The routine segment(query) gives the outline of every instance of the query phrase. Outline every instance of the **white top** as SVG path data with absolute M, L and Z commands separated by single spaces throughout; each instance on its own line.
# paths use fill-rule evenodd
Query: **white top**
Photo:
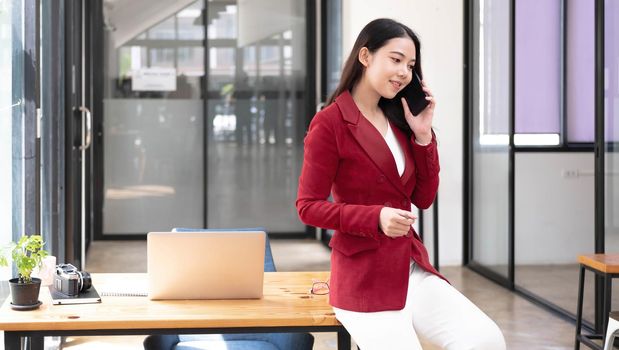
M 399 176 L 402 176 L 405 168 L 405 159 L 401 147 L 398 142 L 393 131 L 388 123 L 387 133 L 384 138 L 395 160 Z
M 394 133 L 390 126 L 389 122 L 388 125 L 387 132 L 384 138 L 394 158 L 399 176 L 401 177 L 405 169 L 405 158 L 400 145 L 396 138 Z M 414 265 L 414 260 L 411 259 L 411 272 Z M 413 209 L 413 205 L 411 202 L 411 212 Z

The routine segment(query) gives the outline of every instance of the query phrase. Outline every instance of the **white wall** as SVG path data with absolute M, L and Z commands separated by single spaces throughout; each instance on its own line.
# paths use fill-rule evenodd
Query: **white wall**
M 594 159 L 592 153 L 559 152 L 555 153 L 517 153 L 515 157 L 515 265 L 550 264 L 574 264 L 578 254 L 592 253 L 594 249 Z M 482 153 L 477 155 L 476 169 L 484 168 L 492 172 L 491 176 L 476 176 L 475 188 L 477 201 L 485 204 L 476 207 L 474 220 L 476 224 L 475 259 L 482 264 L 491 266 L 506 265 L 508 241 L 507 232 L 507 161 L 505 153 Z M 606 158 L 608 164 L 606 186 L 607 211 L 606 216 L 606 251 L 617 251 L 619 247 L 619 221 L 613 211 L 612 206 L 619 197 L 619 188 L 616 184 L 619 173 L 613 170 L 612 166 L 619 163 L 619 154 L 609 154 Z
M 254 43 L 268 38 L 276 34 L 290 30 L 292 33 L 292 52 L 299 53 L 303 53 L 306 51 L 305 44 L 306 31 L 305 30 L 306 19 L 305 12 L 305 3 L 301 1 L 279 0 L 237 0 L 238 16 L 238 39 L 237 43 L 238 47 L 248 46 Z M 305 68 L 305 54 L 292 54 L 291 58 L 292 70 L 299 71 Z M 266 22 L 265 18 L 270 18 Z
M 515 160 L 515 218 L 516 222 L 515 259 L 517 265 L 538 264 L 556 264 L 575 263 L 577 255 L 594 252 L 594 159 L 592 153 L 517 153 Z
M 194 0 L 116 0 L 105 2 L 104 9 L 105 15 L 109 25 L 114 28 L 111 35 L 115 48 L 118 48 L 147 29 L 162 21 L 191 4 Z
M 422 48 L 424 79 L 433 91 L 437 102 L 434 126 L 438 138 L 441 163 L 441 184 L 439 190 L 439 225 L 440 231 L 439 254 L 441 266 L 462 264 L 462 169 L 463 151 L 462 147 L 463 107 L 463 9 L 461 0 L 438 1 L 420 0 L 391 0 L 373 1 L 343 0 L 343 59 L 346 59 L 359 32 L 367 23 L 374 19 L 384 17 L 395 19 L 411 27 L 420 37 Z M 431 230 L 426 237 L 426 241 L 431 240 Z

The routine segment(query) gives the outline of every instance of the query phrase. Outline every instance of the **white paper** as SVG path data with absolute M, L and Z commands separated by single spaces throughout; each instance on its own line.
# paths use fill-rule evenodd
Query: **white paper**
M 176 91 L 176 81 L 177 77 L 175 68 L 165 68 L 153 67 L 151 68 L 143 68 L 133 71 L 132 78 L 132 91 Z
M 41 286 L 47 286 L 52 285 L 53 281 L 53 277 L 56 272 L 56 256 L 46 256 L 42 261 L 42 265 L 40 268 L 36 267 L 34 268 L 32 273 L 32 277 L 41 278 Z

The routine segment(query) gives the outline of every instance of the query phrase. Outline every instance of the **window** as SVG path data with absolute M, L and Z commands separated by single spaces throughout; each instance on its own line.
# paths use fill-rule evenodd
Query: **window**
M 520 0 L 515 2 L 515 41 L 514 45 L 515 85 L 514 97 L 515 129 L 514 142 L 516 146 L 561 146 L 578 143 L 592 143 L 594 138 L 594 76 L 593 72 L 594 38 L 594 2 L 587 0 L 564 1 L 558 0 L 539 1 L 531 0 Z M 497 4 L 480 0 L 480 11 L 486 14 L 480 23 L 479 42 L 480 47 L 479 66 L 485 68 L 486 81 L 480 80 L 480 87 L 493 95 L 503 95 L 502 89 L 506 88 L 506 84 L 487 78 L 506 76 L 509 68 L 509 56 L 504 56 L 508 49 L 501 47 L 509 44 L 509 40 L 499 40 L 503 33 L 484 29 L 492 28 L 494 23 L 509 23 L 505 13 L 496 10 Z M 508 145 L 508 118 L 498 114 L 510 100 L 495 99 L 490 96 L 480 96 L 482 116 L 479 127 L 479 145 Z
M 509 99 L 510 93 L 509 74 L 509 61 L 510 57 L 509 36 L 509 9 L 508 2 L 502 1 L 493 2 L 480 0 L 478 4 L 478 29 L 476 45 L 476 66 L 480 68 L 477 73 L 477 78 L 479 92 L 478 96 L 476 113 L 479 117 L 476 129 L 480 145 L 507 145 L 509 128 Z
M 29 60 L 28 64 L 35 64 L 34 57 L 25 57 L 25 46 L 32 43 L 34 34 L 31 30 L 33 26 L 25 26 L 26 21 L 31 20 L 34 13 L 28 12 L 22 1 L 0 1 L 0 74 L 7 78 L 0 86 L 0 169 L 4 170 L 0 172 L 0 246 L 20 235 L 37 233 L 36 199 L 36 174 L 32 174 L 36 161 L 31 155 L 36 152 L 34 145 L 35 136 L 33 132 L 34 110 L 29 108 L 29 114 L 26 114 L 26 105 L 30 108 L 34 105 L 25 102 L 25 88 L 32 89 L 35 84 L 25 84 L 25 73 L 32 74 L 33 70 L 25 70 L 25 59 Z M 10 271 L 5 269 L 0 271 L 0 278 L 5 279 L 10 277 Z
M 559 145 L 561 128 L 561 23 L 561 0 L 538 1 L 532 0 L 518 0 L 515 5 L 515 88 L 515 136 L 514 141 L 516 145 Z
M 12 97 L 12 85 L 10 79 L 7 83 L 0 84 L 0 169 L 4 169 L 0 173 L 0 244 L 11 240 L 12 224 L 12 171 L 7 171 L 12 168 L 12 110 L 20 107 L 20 101 L 14 101 Z M 12 51 L 11 18 L 11 1 L 0 1 L 0 74 L 5 77 L 11 76 L 12 68 Z M 7 268 L 0 270 L 0 280 L 5 280 L 10 278 L 10 270 Z

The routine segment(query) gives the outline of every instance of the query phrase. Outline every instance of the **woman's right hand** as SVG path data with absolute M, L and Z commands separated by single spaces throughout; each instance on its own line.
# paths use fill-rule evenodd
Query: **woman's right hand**
M 380 216 L 379 225 L 384 234 L 392 238 L 394 238 L 407 235 L 413 223 L 415 222 L 416 218 L 411 212 L 389 207 L 384 207 L 381 209 Z

